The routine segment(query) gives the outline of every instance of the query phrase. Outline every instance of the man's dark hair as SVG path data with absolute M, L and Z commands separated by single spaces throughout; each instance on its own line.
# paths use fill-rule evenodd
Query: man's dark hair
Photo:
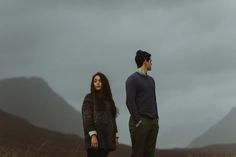
M 137 68 L 140 68 L 143 64 L 143 63 L 145 60 L 148 61 L 150 60 L 151 54 L 147 52 L 142 50 L 139 50 L 136 52 L 135 61 L 137 65 Z

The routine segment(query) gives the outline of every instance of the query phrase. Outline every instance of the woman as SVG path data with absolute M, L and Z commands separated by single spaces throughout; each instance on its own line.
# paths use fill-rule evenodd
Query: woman
M 85 141 L 85 145 L 87 152 L 87 157 L 107 157 L 110 151 L 114 151 L 118 142 L 118 134 L 116 122 L 117 111 L 112 95 L 110 87 L 108 80 L 104 74 L 99 72 L 95 74 L 92 77 L 90 89 L 91 92 L 85 96 L 82 107 L 83 125 L 84 129 Z

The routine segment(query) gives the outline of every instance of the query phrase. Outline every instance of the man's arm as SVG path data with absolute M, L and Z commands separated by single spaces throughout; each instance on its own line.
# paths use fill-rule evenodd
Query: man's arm
M 136 102 L 135 100 L 136 96 L 137 88 L 135 78 L 131 76 L 131 77 L 128 78 L 126 82 L 126 104 L 128 109 L 130 113 L 132 118 L 134 118 L 134 119 L 138 125 L 141 123 L 141 117 L 138 112 Z

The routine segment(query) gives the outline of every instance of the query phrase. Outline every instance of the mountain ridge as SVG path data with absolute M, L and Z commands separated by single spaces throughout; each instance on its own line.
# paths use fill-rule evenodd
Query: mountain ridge
M 75 134 L 83 137 L 82 118 L 81 114 L 77 111 L 70 105 L 66 101 L 66 100 L 54 91 L 45 80 L 39 77 L 19 77 L 15 78 L 0 80 L 0 109 L 27 120 L 33 124 L 40 127 L 58 131 L 65 133 Z
M 235 137 L 236 127 L 235 123 L 236 115 L 236 107 L 233 107 L 221 120 L 211 127 L 201 135 L 196 138 L 190 143 L 188 147 L 201 147 L 209 145 L 221 144 L 225 144 L 236 143 L 236 135 Z

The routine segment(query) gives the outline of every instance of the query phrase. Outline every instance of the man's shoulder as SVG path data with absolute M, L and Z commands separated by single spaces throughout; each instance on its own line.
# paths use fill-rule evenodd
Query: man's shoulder
M 132 80 L 132 81 L 136 79 L 137 79 L 138 75 L 137 76 L 137 72 L 135 72 L 130 75 L 129 76 L 127 79 L 127 81 Z
M 149 80 L 153 81 L 155 84 L 155 81 L 153 77 L 149 75 L 148 76 Z
M 149 78 L 154 80 L 154 78 L 152 76 L 148 75 L 146 76 L 149 77 Z

